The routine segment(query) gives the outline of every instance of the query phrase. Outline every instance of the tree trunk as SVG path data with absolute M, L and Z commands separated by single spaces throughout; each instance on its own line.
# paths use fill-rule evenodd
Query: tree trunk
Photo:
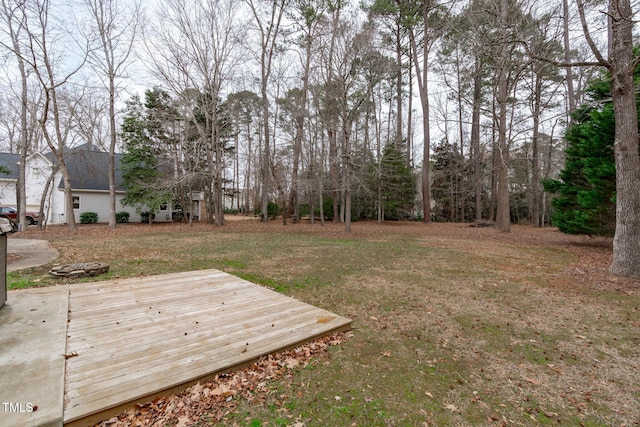
M 413 82 L 412 61 L 412 57 L 409 53 L 408 76 L 409 74 L 408 91 L 407 122 L 407 130 L 406 145 L 407 149 L 406 156 L 406 166 L 412 170 L 413 164 L 413 118 L 412 114 L 413 106 Z
M 261 92 L 262 100 L 263 104 L 262 108 L 263 130 L 264 145 L 262 159 L 260 163 L 261 171 L 262 190 L 261 199 L 261 221 L 266 222 L 268 221 L 268 211 L 269 193 L 271 186 L 270 171 L 271 173 L 271 157 L 269 115 L 269 110 L 267 92 L 267 83 L 265 74 L 265 70 L 263 70 L 263 82 Z
M 215 194 L 214 205 L 214 223 L 216 226 L 220 226 L 224 225 L 224 189 L 222 185 L 223 181 L 222 173 L 224 161 L 224 155 L 222 147 L 223 142 L 221 141 L 217 132 L 216 131 L 214 137 L 215 151 L 215 163 L 214 190 Z M 217 121 L 216 113 L 214 114 L 215 124 Z M 217 126 L 213 124 L 213 128 L 217 128 Z
M 25 67 L 25 61 L 22 54 L 19 37 L 20 30 L 23 24 L 18 21 L 18 28 L 14 28 L 14 20 L 16 16 L 17 10 L 10 10 L 8 4 L 2 3 L 4 16 L 7 26 L 7 32 L 10 37 L 13 50 L 20 74 L 21 84 L 21 92 L 20 99 L 21 103 L 20 114 L 20 140 L 19 151 L 20 155 L 19 176 L 17 186 L 17 198 L 18 222 L 23 225 L 26 224 L 26 160 L 28 153 L 28 144 L 29 142 L 27 125 L 28 103 L 28 79 Z
M 498 122 L 498 173 L 497 192 L 498 200 L 496 218 L 498 228 L 503 232 L 510 232 L 510 219 L 508 177 L 509 151 L 507 139 L 507 108 L 508 98 L 507 39 L 503 37 L 501 45 L 501 52 L 499 57 L 498 84 L 498 107 L 499 111 Z M 507 0 L 502 0 L 502 4 L 501 15 L 503 23 L 507 22 L 508 5 Z
M 311 30 L 309 27 L 305 47 L 305 59 L 302 82 L 302 92 L 299 98 L 296 106 L 297 108 L 295 121 L 296 125 L 293 148 L 293 162 L 292 169 L 291 186 L 289 202 L 289 213 L 294 223 L 299 221 L 299 167 L 302 149 L 302 142 L 304 131 L 304 125 L 306 117 L 307 105 L 307 95 L 309 84 L 309 76 L 311 64 L 311 53 L 312 43 Z M 287 216 L 287 211 L 282 213 Z
M 48 211 L 45 207 L 46 202 L 50 195 L 50 191 L 56 174 L 58 170 L 57 167 L 54 166 L 51 171 L 50 175 L 49 175 L 45 184 L 44 190 L 41 196 L 39 212 L 42 213 L 37 227 L 40 230 L 44 230 L 48 217 Z
M 403 80 L 402 57 L 402 52 L 403 48 L 401 39 L 402 35 L 402 30 L 400 24 L 397 24 L 395 35 L 396 35 L 396 114 L 396 131 L 395 142 L 397 150 L 402 150 L 403 136 L 403 115 L 402 111 L 403 101 Z
M 340 215 L 338 202 L 340 195 L 338 182 L 337 167 L 337 132 L 333 129 L 327 129 L 329 144 L 329 179 L 332 195 L 333 222 L 340 222 Z
M 459 216 L 460 222 L 465 222 L 465 203 L 466 199 L 465 182 L 466 172 L 465 174 L 464 141 L 464 131 L 463 110 L 462 87 L 459 52 L 460 51 L 456 50 L 456 72 L 457 76 L 456 80 L 457 84 L 457 97 L 459 136 L 459 145 L 460 161 L 457 176 L 457 191 Z
M 530 186 L 531 190 L 531 225 L 537 227 L 541 227 L 540 216 L 540 181 L 539 158 L 539 133 L 541 109 L 542 77 L 538 73 L 534 73 L 535 80 L 533 118 L 532 145 L 532 157 L 531 161 L 532 175 Z
M 498 157 L 499 159 L 496 134 L 497 126 L 497 121 L 494 116 L 492 134 L 491 154 L 492 158 L 491 163 L 491 176 L 490 183 L 491 193 L 489 211 L 489 220 L 493 222 L 497 222 L 498 187 Z M 495 106 L 495 101 L 493 105 Z
M 409 34 L 411 43 L 411 48 L 414 55 L 414 66 L 415 66 L 422 109 L 423 123 L 423 149 L 422 168 L 421 183 L 422 187 L 423 223 L 431 223 L 431 207 L 430 202 L 431 198 L 430 183 L 430 112 L 428 82 L 428 58 L 430 43 L 427 39 L 426 28 L 422 43 L 422 67 L 418 57 L 418 46 L 414 32 L 414 28 L 410 28 Z M 431 5 L 431 1 L 424 1 L 422 8 L 423 21 L 428 22 L 428 17 Z
M 638 150 L 638 122 L 634 82 L 633 33 L 634 18 L 630 0 L 611 0 L 610 6 L 612 49 L 610 57 L 612 80 L 612 94 L 615 118 L 615 138 L 614 142 L 616 171 L 616 227 L 613 245 L 613 260 L 610 270 L 612 274 L 631 277 L 640 278 L 640 192 L 637 187 L 640 182 L 640 156 Z
M 351 206 L 352 202 L 351 197 L 352 188 L 351 140 L 351 133 L 352 125 L 350 120 L 344 120 L 343 125 L 344 149 L 345 180 L 344 197 L 344 214 L 345 232 L 351 232 Z
M 474 179 L 475 201 L 475 221 L 482 221 L 482 213 L 483 209 L 482 196 L 482 161 L 480 149 L 480 110 L 482 102 L 482 79 L 480 71 L 480 58 L 476 55 L 475 62 L 473 96 L 472 125 L 471 132 L 471 146 L 473 154 Z
M 563 0 L 563 31 L 564 57 L 566 63 L 570 64 L 571 58 L 569 27 L 569 9 L 568 0 Z M 572 67 L 569 65 L 566 68 L 567 97 L 569 113 L 575 111 L 576 105 L 576 100 L 573 82 L 573 74 Z M 572 120 L 570 114 L 569 115 L 569 124 Z
M 115 115 L 115 87 L 114 76 L 112 73 L 109 77 L 109 116 L 110 132 L 109 155 L 108 163 L 109 185 L 109 204 L 110 208 L 109 221 L 109 227 L 114 228 L 116 227 L 116 190 L 115 167 L 115 150 L 117 139 L 117 129 Z
M 19 222 L 25 226 L 26 222 L 27 199 L 26 194 L 26 159 L 28 155 L 28 141 L 27 118 L 28 96 L 27 77 L 24 62 L 19 54 L 17 58 L 19 67 L 21 79 L 21 112 L 20 127 L 21 131 L 20 144 L 20 160 L 18 186 L 18 204 Z M 19 50 L 19 45 L 16 40 L 14 46 Z M 42 209 L 41 214 L 40 223 L 44 219 Z

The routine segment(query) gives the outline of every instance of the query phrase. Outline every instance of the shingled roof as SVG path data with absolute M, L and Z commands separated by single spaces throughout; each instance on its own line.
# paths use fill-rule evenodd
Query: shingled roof
M 18 164 L 20 160 L 20 155 L 11 153 L 0 153 L 0 166 L 4 167 L 10 171 L 10 175 L 0 174 L 0 179 L 13 179 L 17 180 L 19 177 L 19 168 Z
M 102 191 L 109 192 L 109 179 L 108 175 L 109 167 L 109 153 L 98 150 L 90 144 L 85 144 L 65 150 L 65 160 L 71 181 L 73 190 Z M 0 153 L 0 166 L 4 166 L 11 173 L 8 175 L 0 174 L 0 179 L 13 179 L 17 180 L 19 177 L 19 169 L 20 155 L 11 153 Z M 115 171 L 116 191 L 126 191 L 123 181 L 122 174 L 120 169 L 122 154 L 115 153 Z M 57 157 L 51 152 L 43 154 L 52 164 L 57 164 Z M 61 179 L 58 185 L 59 190 L 64 188 L 64 181 Z
M 70 177 L 73 190 L 109 191 L 109 179 L 108 175 L 109 167 L 109 155 L 107 152 L 99 151 L 89 144 L 86 144 L 70 149 L 65 156 L 65 161 Z M 120 165 L 121 154 L 115 154 L 115 171 L 116 191 L 126 191 L 123 183 Z M 57 188 L 64 188 L 64 183 L 62 179 Z

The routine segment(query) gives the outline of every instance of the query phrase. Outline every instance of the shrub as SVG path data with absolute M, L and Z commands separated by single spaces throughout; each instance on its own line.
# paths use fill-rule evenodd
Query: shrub
M 150 221 L 150 217 L 152 222 L 155 217 L 155 214 L 148 211 L 146 211 L 140 213 L 141 217 L 141 222 L 146 223 L 147 223 Z
M 333 199 L 330 197 L 323 197 L 323 212 L 325 220 L 333 220 Z M 301 203 L 299 213 L 300 217 L 309 217 L 311 214 L 310 207 L 309 203 Z M 320 214 L 320 210 L 316 202 L 314 206 L 314 217 L 319 220 Z
M 275 219 L 281 212 L 279 205 L 274 202 L 268 202 L 267 211 L 268 217 L 272 219 Z M 255 212 L 256 215 L 261 215 L 261 209 L 260 207 L 256 207 Z
M 83 224 L 94 224 L 98 222 L 98 214 L 94 212 L 84 212 L 80 214 L 80 222 Z
M 116 222 L 119 223 L 128 223 L 129 221 L 130 213 L 125 211 L 121 211 L 116 213 Z

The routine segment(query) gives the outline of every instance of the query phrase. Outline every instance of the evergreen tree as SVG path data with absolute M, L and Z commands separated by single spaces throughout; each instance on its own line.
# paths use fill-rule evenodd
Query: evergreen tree
M 559 195 L 552 201 L 553 208 L 552 221 L 561 231 L 568 234 L 578 234 L 611 236 L 615 233 L 616 216 L 616 175 L 614 153 L 615 119 L 611 93 L 610 76 L 605 75 L 592 83 L 588 88 L 589 102 L 576 110 L 573 116 L 574 122 L 566 133 L 567 146 L 565 167 L 561 172 L 558 180 L 548 180 L 544 182 L 545 190 Z M 635 79 L 637 83 L 639 75 L 637 67 Z M 636 104 L 640 99 L 636 95 Z
M 131 101 L 127 101 L 126 114 L 121 127 L 121 137 L 124 143 L 124 152 L 121 159 L 121 171 L 126 193 L 122 201 L 123 205 L 134 206 L 139 214 L 146 210 L 152 214 L 158 211 L 161 205 L 168 203 L 172 200 L 171 188 L 163 185 L 162 174 L 159 169 L 158 148 L 151 137 L 154 132 L 151 128 L 149 119 L 138 97 L 134 96 Z M 151 222 L 153 215 L 149 215 L 149 221 Z
M 381 160 L 380 171 L 380 175 L 383 205 L 384 209 L 384 218 L 393 220 L 410 218 L 415 207 L 416 189 L 412 171 L 406 164 L 406 156 L 397 148 L 395 144 L 389 143 L 384 148 Z
M 459 151 L 458 146 L 443 141 L 442 143 L 434 147 L 433 162 L 433 171 L 432 196 L 436 203 L 436 207 L 432 212 L 436 221 L 464 221 L 471 218 L 472 212 L 466 212 L 474 207 L 467 204 L 466 210 L 461 212 L 460 206 L 465 205 L 464 200 L 471 194 L 473 190 L 465 187 L 465 183 L 472 183 L 472 166 Z

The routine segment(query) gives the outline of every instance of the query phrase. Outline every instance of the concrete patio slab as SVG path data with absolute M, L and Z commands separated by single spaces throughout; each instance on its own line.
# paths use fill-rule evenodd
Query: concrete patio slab
M 7 265 L 7 271 L 15 271 L 35 267 L 46 264 L 55 260 L 58 256 L 57 250 L 53 249 L 46 240 L 28 239 L 10 237 L 7 241 L 7 252 L 11 254 L 16 254 L 20 256 L 19 259 Z
M 63 408 L 67 319 L 69 290 L 69 285 L 51 287 L 9 291 L 7 302 L 0 312 L 0 425 L 16 427 L 29 426 L 63 426 Z

